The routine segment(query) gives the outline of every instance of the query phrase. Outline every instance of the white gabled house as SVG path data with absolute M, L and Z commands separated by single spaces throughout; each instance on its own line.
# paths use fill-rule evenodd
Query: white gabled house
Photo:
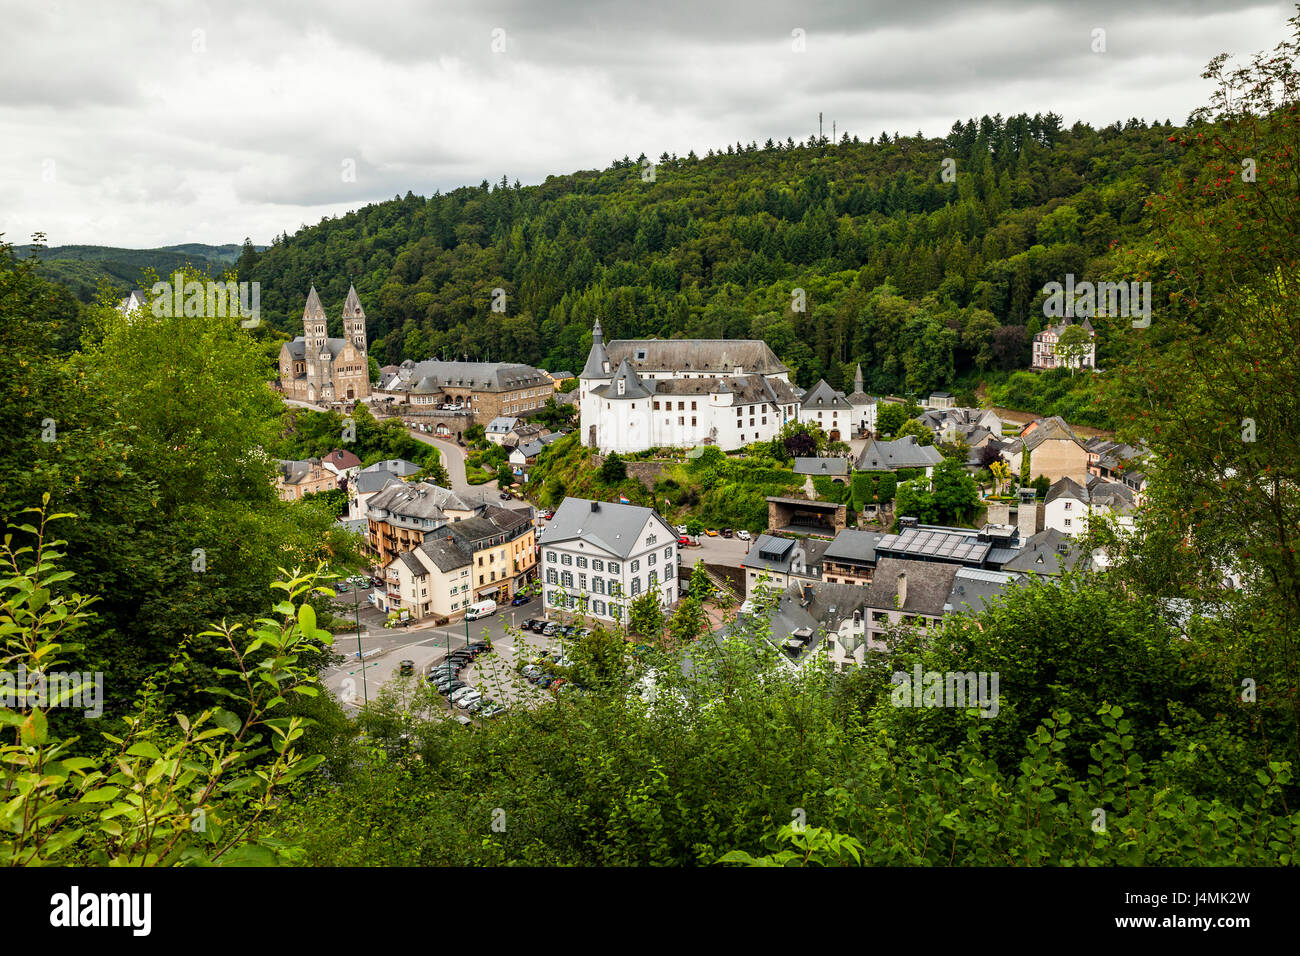
M 568 612 L 611 622 L 626 621 L 628 604 L 646 592 L 658 593 L 663 608 L 670 608 L 677 598 L 677 533 L 653 508 L 567 497 L 538 537 L 545 613 Z

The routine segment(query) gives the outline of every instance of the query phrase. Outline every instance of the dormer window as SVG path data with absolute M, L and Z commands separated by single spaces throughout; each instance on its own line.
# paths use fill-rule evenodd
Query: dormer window
M 617 383 L 617 394 L 621 396 L 625 394 L 625 380 L 621 379 Z
M 644 349 L 637 349 L 635 352 L 635 361 L 645 361 L 647 357 L 647 351 Z

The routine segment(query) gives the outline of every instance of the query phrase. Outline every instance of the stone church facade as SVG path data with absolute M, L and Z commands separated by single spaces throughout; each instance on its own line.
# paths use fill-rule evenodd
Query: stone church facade
M 370 397 L 369 361 L 367 352 L 366 321 L 355 287 L 350 287 L 342 312 L 343 338 L 332 338 L 327 336 L 327 318 L 316 291 L 313 286 L 309 293 L 303 315 L 304 334 L 283 345 L 279 357 L 279 375 L 280 389 L 286 397 L 310 403 L 358 400 Z

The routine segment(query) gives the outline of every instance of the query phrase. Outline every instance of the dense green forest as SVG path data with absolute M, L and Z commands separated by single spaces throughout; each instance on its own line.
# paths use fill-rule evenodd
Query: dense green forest
M 314 282 L 332 316 L 354 282 L 367 310 L 373 354 L 383 363 L 433 356 L 526 361 L 550 368 L 581 368 L 598 317 L 608 339 L 633 336 L 765 338 L 805 387 L 824 377 L 836 388 L 848 384 L 859 361 L 872 393 L 927 392 L 971 373 L 1026 367 L 1031 338 L 1042 327 L 1042 286 L 1065 276 L 1100 278 L 1114 267 L 1112 243 L 1130 244 L 1145 237 L 1144 204 L 1181 155 L 1170 125 L 1131 119 L 1099 130 L 1049 114 L 959 120 L 947 138 L 897 137 L 734 144 L 688 157 L 660 156 L 649 183 L 642 160 L 620 159 L 606 169 L 551 177 L 539 187 L 486 183 L 427 198 L 410 193 L 278 238 L 264 253 L 247 248 L 237 263 L 240 279 L 261 281 L 263 312 L 278 330 L 298 331 L 307 288 Z M 505 289 L 505 312 L 491 310 L 495 288 Z M 1103 368 L 1116 354 L 1104 340 L 1098 358 Z

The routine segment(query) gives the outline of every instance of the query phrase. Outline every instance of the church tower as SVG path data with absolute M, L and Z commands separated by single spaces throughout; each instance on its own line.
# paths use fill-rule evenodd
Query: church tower
M 303 319 L 305 343 L 304 348 L 309 396 L 314 400 L 319 396 L 323 387 L 332 381 L 330 371 L 331 354 L 328 345 L 326 316 L 314 286 L 312 286 L 304 309 Z
M 343 309 L 342 318 L 344 338 L 364 355 L 367 349 L 366 330 L 366 318 L 354 286 L 350 286 Z

